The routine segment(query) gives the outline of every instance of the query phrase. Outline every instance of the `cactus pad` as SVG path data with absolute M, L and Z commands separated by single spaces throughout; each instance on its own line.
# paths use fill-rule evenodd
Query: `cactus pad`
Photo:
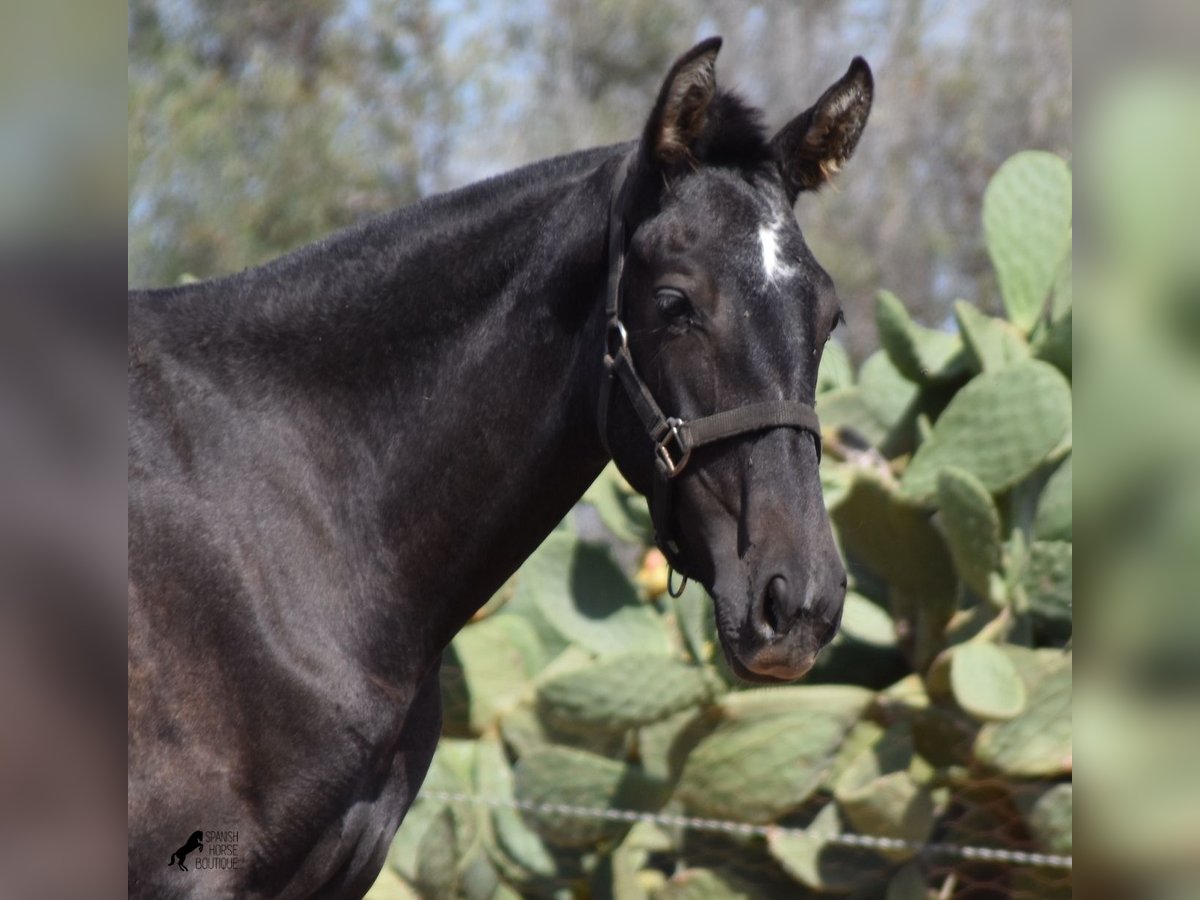
M 1071 245 L 1072 183 L 1070 168 L 1060 157 L 1046 152 L 1028 151 L 1011 156 L 998 170 L 986 189 L 983 204 L 983 223 L 986 242 L 1010 320 L 1027 334 L 1040 315 Z
M 929 439 L 917 450 L 901 482 L 906 496 L 926 501 L 936 493 L 938 472 L 951 465 L 972 473 L 991 493 L 1002 491 L 1024 478 L 1055 452 L 1069 435 L 1071 420 L 1071 391 L 1060 372 L 1044 362 L 1031 360 L 978 376 L 957 393 L 939 418 Z

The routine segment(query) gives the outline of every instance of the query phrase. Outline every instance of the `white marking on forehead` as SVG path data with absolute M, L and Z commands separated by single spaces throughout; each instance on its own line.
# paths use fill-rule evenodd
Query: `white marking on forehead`
M 783 221 L 781 216 L 776 215 L 771 221 L 760 226 L 759 231 L 759 240 L 761 245 L 763 269 L 768 282 L 773 284 L 780 278 L 790 277 L 794 272 L 794 268 L 783 260 L 780 253 L 781 233 Z

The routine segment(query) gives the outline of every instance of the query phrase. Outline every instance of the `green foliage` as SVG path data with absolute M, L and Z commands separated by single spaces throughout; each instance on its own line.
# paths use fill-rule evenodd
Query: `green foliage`
M 1070 249 L 1072 208 L 1072 183 L 1070 170 L 1061 158 L 1046 152 L 1028 151 L 1013 155 L 996 173 L 985 192 L 983 208 L 984 233 L 1010 321 L 1025 333 L 1030 333 L 1041 314 Z
M 1026 702 L 1025 686 L 1010 658 L 999 648 L 992 644 L 983 642 L 971 642 L 956 647 L 951 660 L 950 679 L 955 700 L 965 711 L 982 720 L 1011 719 L 1022 711 Z
M 936 423 L 928 440 L 919 447 L 903 477 L 904 494 L 918 500 L 931 500 L 937 488 L 937 475 L 948 466 L 962 468 L 976 477 L 990 491 L 999 493 L 1018 483 L 1051 457 L 1052 453 L 1067 439 L 1071 423 L 1071 388 L 1058 370 L 1043 362 L 1031 360 L 977 376 L 958 391 Z
M 983 598 L 990 595 L 992 575 L 1000 570 L 1002 563 L 1001 522 L 990 493 L 975 477 L 960 469 L 946 467 L 938 476 L 938 503 L 944 530 L 955 565 L 963 582 Z
M 566 730 L 588 729 L 625 730 L 658 721 L 677 711 L 710 701 L 721 682 L 700 668 L 663 655 L 627 654 L 609 658 L 595 665 L 568 672 L 543 682 L 538 689 L 538 708 L 548 721 Z
M 895 367 L 904 377 L 917 384 L 953 378 L 965 369 L 965 359 L 961 340 L 956 336 L 940 331 L 926 328 L 913 322 L 902 302 L 891 292 L 884 290 L 877 296 L 876 317 L 880 341 Z
M 1071 417 L 1069 289 L 1059 277 L 1052 319 L 996 320 L 961 302 L 954 313 L 961 336 L 917 327 L 890 294 L 879 298 L 881 349 L 856 371 L 835 344 L 826 349 L 818 386 L 818 408 L 827 437 L 820 477 L 851 581 L 840 632 L 803 685 L 750 688 L 736 682 L 723 663 L 709 600 L 693 585 L 681 597 L 646 600 L 631 576 L 650 547 L 644 504 L 610 467 L 584 497 L 608 529 L 615 552 L 558 528 L 453 643 L 442 667 L 447 729 L 425 789 L 542 804 L 653 811 L 780 826 L 766 837 L 715 835 L 550 812 L 417 799 L 395 841 L 380 892 L 475 898 L 612 896 L 618 900 L 843 895 L 907 900 L 927 895 L 925 877 L 911 850 L 847 847 L 830 839 L 839 834 L 997 846 L 1009 832 L 1045 852 L 1070 852 L 1071 688 Z M 1028 313 L 1030 296 L 1049 296 L 1055 272 L 1044 259 L 1028 278 L 1015 274 L 1026 244 L 997 235 L 1010 269 L 1000 279 L 1010 308 Z M 1017 180 L 992 205 L 1014 222 L 1026 221 Z M 1012 878 L 1040 897 L 1036 871 L 1021 869 Z

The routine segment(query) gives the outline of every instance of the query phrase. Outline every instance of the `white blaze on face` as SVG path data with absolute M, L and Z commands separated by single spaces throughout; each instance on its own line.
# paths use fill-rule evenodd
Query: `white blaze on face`
M 761 247 L 763 268 L 767 282 L 773 284 L 780 278 L 790 276 L 793 272 L 793 268 L 784 261 L 781 255 L 782 218 L 777 216 L 768 223 L 761 225 L 759 229 L 759 239 Z

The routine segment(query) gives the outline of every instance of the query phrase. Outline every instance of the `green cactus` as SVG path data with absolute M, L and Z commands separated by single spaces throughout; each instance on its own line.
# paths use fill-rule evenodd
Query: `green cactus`
M 850 386 L 829 391 L 817 396 L 815 408 L 820 419 L 823 431 L 849 429 L 856 433 L 869 444 L 876 446 L 882 443 L 887 434 L 887 429 L 867 404 L 861 386 Z
M 1057 666 L 1049 667 L 1035 683 L 1027 683 L 1028 697 L 1024 710 L 1016 717 L 1007 721 L 987 724 L 981 729 L 975 743 L 974 754 L 979 761 L 1007 775 L 1019 777 L 1040 777 L 1053 776 L 1071 771 L 1071 681 L 1070 656 L 1060 654 L 1062 660 Z
M 863 404 L 881 426 L 890 433 L 911 410 L 919 392 L 918 387 L 902 375 L 886 352 L 881 350 L 872 354 L 864 361 L 859 374 L 859 382 Z
M 537 691 L 538 711 L 551 723 L 565 730 L 623 730 L 657 721 L 679 710 L 710 701 L 720 686 L 719 680 L 702 669 L 662 655 L 642 654 L 626 654 L 607 658 L 593 665 L 565 673 L 542 683 Z
M 648 542 L 653 532 L 649 513 L 645 500 L 628 486 L 614 464 L 610 463 L 588 489 L 582 500 L 594 508 L 604 524 L 615 536 L 623 540 L 636 543 Z
M 935 803 L 931 792 L 918 782 L 913 772 L 914 754 L 911 731 L 907 725 L 900 724 L 887 729 L 872 746 L 862 751 L 844 770 L 834 788 L 834 796 L 840 810 L 850 824 L 860 833 L 918 843 L 925 841 L 932 830 L 935 819 Z M 912 850 L 896 850 L 886 853 L 892 859 L 905 859 L 912 855 Z
M 1028 151 L 1014 155 L 1000 167 L 985 191 L 983 206 L 983 226 L 987 245 L 1010 320 L 1025 333 L 1029 333 L 1040 316 L 1071 245 L 1072 189 L 1070 169 L 1060 157 L 1040 151 Z
M 1000 492 L 1017 483 L 1053 455 L 1068 437 L 1071 423 L 1071 389 L 1059 371 L 1044 362 L 1031 360 L 978 376 L 959 391 L 938 419 L 930 439 L 917 450 L 901 481 L 904 495 L 919 500 L 930 500 L 936 491 L 938 473 L 950 465 L 971 472 L 990 492 Z
M 379 877 L 362 900 L 421 900 L 420 895 L 405 881 L 392 870 L 385 867 L 380 873 Z
M 964 582 L 981 597 L 987 598 L 991 591 L 992 575 L 1001 571 L 1003 559 L 1000 518 L 989 492 L 975 477 L 962 469 L 947 467 L 939 473 L 937 485 L 938 506 L 944 533 L 957 569 Z
M 895 367 L 905 377 L 917 385 L 954 378 L 966 372 L 966 360 L 961 341 L 957 336 L 918 325 L 911 320 L 902 302 L 891 292 L 884 290 L 877 295 L 876 318 L 880 341 Z
M 509 614 L 494 615 L 459 633 L 446 653 L 440 673 L 444 713 L 444 727 L 447 733 L 458 736 L 479 735 L 491 728 L 501 713 L 512 707 L 543 663 L 542 652 L 534 627 L 523 617 Z
M 1051 323 L 1049 327 L 1042 331 L 1035 341 L 1033 347 L 1034 356 L 1053 365 L 1070 378 L 1073 371 L 1073 312 L 1069 309 L 1062 317 Z
M 1016 802 L 1029 829 L 1035 837 L 1041 850 L 1051 853 L 1070 854 L 1072 849 L 1073 790 L 1071 783 L 1056 783 L 1037 795 L 1024 790 L 1016 794 Z
M 824 348 L 818 374 L 816 392 L 819 395 L 829 391 L 850 387 L 854 385 L 854 373 L 849 356 L 841 344 L 835 341 L 829 341 Z
M 1068 542 L 1055 541 L 1051 542 L 1035 541 L 1029 548 L 1027 564 L 1020 579 L 1032 614 L 1047 623 L 1052 630 L 1069 632 L 1072 610 L 1072 579 L 1073 545 Z
M 689 868 L 675 874 L 656 895 L 655 900 L 758 900 L 761 896 L 753 886 L 742 881 L 729 873 L 700 868 Z
M 930 896 L 925 875 L 920 864 L 915 862 L 904 866 L 898 870 L 888 883 L 884 900 L 927 900 Z
M 514 603 L 528 594 L 544 619 L 564 638 L 602 656 L 637 651 L 653 653 L 668 651 L 666 634 L 653 608 L 640 602 L 636 589 L 615 563 L 607 549 L 582 542 L 568 534 L 554 532 L 523 566 Z
M 1013 363 L 1029 358 L 1031 351 L 1020 332 L 1009 322 L 988 316 L 966 301 L 958 300 L 954 305 L 955 316 L 976 372 L 997 370 Z
M 715 711 L 723 720 L 731 722 L 747 722 L 782 714 L 798 714 L 808 711 L 836 717 L 848 727 L 865 711 L 875 697 L 872 691 L 853 685 L 831 684 L 827 685 L 797 685 L 740 690 L 723 695 L 715 702 Z
M 925 596 L 944 597 L 953 595 L 955 584 L 953 564 L 945 542 L 925 511 L 909 503 L 878 475 L 866 469 L 857 471 L 848 493 L 831 512 L 842 546 L 893 585 Z
M 693 814 L 751 822 L 768 822 L 801 804 L 816 790 L 848 726 L 844 717 L 815 711 L 725 722 L 696 745 L 688 757 L 677 790 L 677 796 Z
M 562 747 L 547 747 L 534 750 L 521 758 L 515 770 L 515 795 L 520 800 L 537 805 L 563 805 L 597 809 L 611 808 L 648 811 L 658 809 L 667 798 L 667 787 L 661 780 L 650 777 L 638 767 L 626 765 L 588 752 Z M 586 847 L 604 839 L 613 840 L 628 830 L 629 824 L 549 812 L 530 812 L 524 817 L 545 841 L 563 847 Z
M 865 848 L 847 847 L 829 843 L 830 838 L 841 834 L 844 830 L 836 805 L 828 802 L 803 831 L 774 831 L 768 835 L 768 846 L 772 855 L 789 875 L 805 886 L 823 893 L 850 893 L 879 879 L 887 871 L 888 865 L 878 854 Z
M 1073 455 L 1069 455 L 1051 476 L 1045 485 L 1039 500 L 1033 528 L 1033 535 L 1036 540 L 1049 541 L 1070 541 L 1072 536 L 1072 463 Z
M 855 641 L 877 647 L 894 647 L 897 643 L 895 624 L 886 611 L 879 605 L 853 591 L 849 591 L 845 597 L 841 630 L 842 634 Z
M 950 669 L 950 681 L 954 697 L 959 706 L 976 718 L 985 721 L 1010 719 L 1021 713 L 1027 702 L 1025 685 L 1009 657 L 1000 649 L 992 644 L 976 641 L 954 647 Z

